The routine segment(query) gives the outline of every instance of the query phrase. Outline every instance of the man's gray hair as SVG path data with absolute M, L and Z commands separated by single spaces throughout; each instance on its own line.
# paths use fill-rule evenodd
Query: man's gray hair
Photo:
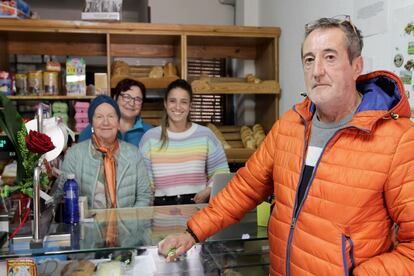
M 350 17 L 346 15 L 347 16 L 328 18 L 321 18 L 305 25 L 305 34 L 304 41 L 314 30 L 321 29 L 340 28 L 345 34 L 347 45 L 348 56 L 350 64 L 356 57 L 361 55 L 362 50 L 363 46 L 363 39 L 360 30 L 350 21 Z M 303 58 L 303 44 L 302 42 L 301 55 Z

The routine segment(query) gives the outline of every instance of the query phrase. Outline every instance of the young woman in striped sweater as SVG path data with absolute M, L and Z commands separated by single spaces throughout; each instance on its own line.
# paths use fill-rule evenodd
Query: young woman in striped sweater
M 228 163 L 222 145 L 213 132 L 208 128 L 190 121 L 190 112 L 192 100 L 192 89 L 190 84 L 184 80 L 180 79 L 171 83 L 167 88 L 164 99 L 164 112 L 161 125 L 150 130 L 145 133 L 140 143 L 140 148 L 147 168 L 151 183 L 155 189 L 154 205 L 166 205 L 200 203 L 208 201 L 211 188 L 213 174 L 229 172 Z

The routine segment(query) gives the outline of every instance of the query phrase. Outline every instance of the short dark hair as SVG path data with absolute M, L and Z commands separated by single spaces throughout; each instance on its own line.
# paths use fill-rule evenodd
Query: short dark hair
M 351 64 L 353 59 L 361 55 L 362 50 L 363 46 L 363 38 L 359 29 L 350 21 L 350 17 L 348 15 L 344 15 L 343 18 L 336 17 L 330 18 L 321 18 L 305 25 L 305 35 L 304 40 L 315 30 L 320 29 L 324 29 L 337 28 L 341 29 L 344 33 L 346 38 L 347 45 L 348 57 Z M 303 44 L 302 42 L 301 53 L 301 57 L 303 57 Z
M 135 80 L 127 78 L 118 82 L 118 83 L 114 89 L 112 91 L 112 97 L 116 100 L 118 100 L 120 93 L 124 92 L 130 89 L 131 89 L 132 86 L 136 86 L 139 87 L 142 93 L 143 99 L 145 99 L 146 93 L 146 88 L 144 84 L 142 82 Z

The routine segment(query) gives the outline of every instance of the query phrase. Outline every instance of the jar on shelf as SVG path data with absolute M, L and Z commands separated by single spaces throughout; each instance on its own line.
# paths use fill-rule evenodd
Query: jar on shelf
M 39 71 L 32 71 L 28 73 L 28 88 L 29 94 L 34 95 L 41 95 L 43 88 L 43 82 L 42 75 L 42 71 L 38 70 Z
M 58 72 L 43 72 L 43 78 L 44 94 L 47 95 L 57 95 L 58 93 Z
M 26 73 L 17 73 L 15 76 L 15 80 L 16 94 L 19 95 L 27 95 L 28 91 L 28 77 Z

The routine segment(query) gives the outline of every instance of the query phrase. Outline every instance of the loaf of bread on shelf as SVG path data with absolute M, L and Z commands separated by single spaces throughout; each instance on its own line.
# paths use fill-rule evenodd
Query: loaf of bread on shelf
M 225 139 L 222 133 L 214 124 L 210 123 L 208 123 L 207 126 L 216 136 L 221 143 L 224 149 L 230 149 L 231 147 L 231 146 Z
M 252 74 L 247 74 L 245 78 L 245 81 L 248 83 L 253 83 L 257 84 L 261 82 L 261 80 L 254 75 Z
M 129 66 L 126 62 L 120 61 L 115 61 L 112 65 L 112 75 L 128 75 L 129 73 Z
M 152 78 L 162 78 L 164 74 L 164 71 L 162 67 L 158 66 L 154 66 L 149 73 L 149 77 Z
M 240 129 L 240 133 L 242 141 L 243 144 L 245 148 L 250 149 L 256 149 L 256 144 L 255 140 L 253 136 L 253 132 L 251 128 L 247 126 L 242 126 Z
M 164 76 L 176 76 L 177 74 L 177 69 L 175 65 L 171 62 L 169 62 L 165 64 L 163 68 L 163 72 Z
M 252 127 L 253 131 L 253 136 L 255 140 L 256 145 L 257 147 L 262 143 L 266 136 L 263 128 L 260 124 L 256 124 Z

